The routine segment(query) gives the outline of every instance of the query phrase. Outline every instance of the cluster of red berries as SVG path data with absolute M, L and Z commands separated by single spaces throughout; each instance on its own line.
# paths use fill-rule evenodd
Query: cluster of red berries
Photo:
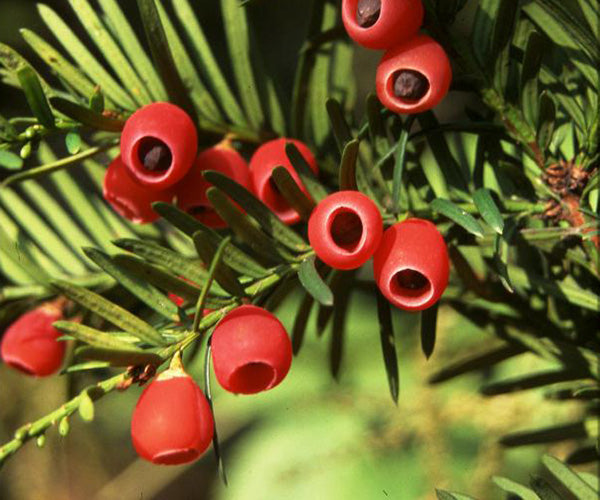
M 150 205 L 156 201 L 172 202 L 210 227 L 221 227 L 224 223 L 210 205 L 206 193 L 209 186 L 202 174 L 204 170 L 214 170 L 226 175 L 252 192 L 288 225 L 299 222 L 299 214 L 288 204 L 271 179 L 272 170 L 280 165 L 286 168 L 302 190 L 307 191 L 286 154 L 286 144 L 291 141 L 314 172 L 318 172 L 316 161 L 310 150 L 301 142 L 283 138 L 266 142 L 257 149 L 249 163 L 228 143 L 223 143 L 197 154 L 197 132 L 192 121 L 184 111 L 170 103 L 155 103 L 142 108 L 128 118 L 121 137 L 121 155 L 111 163 L 105 177 L 104 196 L 120 214 L 136 222 L 149 222 L 157 218 Z M 448 282 L 449 264 L 446 244 L 433 223 L 419 219 L 408 219 L 385 230 L 379 209 L 370 198 L 357 191 L 341 191 L 330 195 L 318 204 L 311 215 L 308 226 L 309 240 L 317 256 L 331 267 L 344 270 L 359 268 L 372 257 L 376 283 L 384 296 L 395 306 L 408 310 L 421 310 L 431 306 L 440 298 Z M 142 458 L 158 464 L 180 464 L 196 460 L 208 447 L 213 437 L 214 425 L 211 407 L 200 388 L 180 365 L 174 364 L 151 382 L 141 395 L 132 416 L 131 431 L 134 447 Z M 238 394 L 252 394 L 273 388 L 283 380 L 291 366 L 292 346 L 285 328 L 272 313 L 253 305 L 243 305 L 228 313 L 216 326 L 211 338 L 212 360 L 216 379 L 225 390 Z M 5 331 L 0 348 L 4 362 L 30 375 L 45 376 L 57 371 L 63 362 L 65 343 L 57 341 L 60 333 L 52 324 L 62 318 L 62 309 L 55 304 L 45 304 L 21 316 Z M 420 5 L 420 1 L 392 3 L 384 0 L 379 15 L 388 24 L 391 13 L 405 12 L 391 7 L 406 3 Z M 423 8 L 415 13 L 410 8 L 402 19 L 419 26 Z M 436 82 L 430 82 L 421 106 L 433 103 Z M 423 46 L 419 36 L 398 47 Z M 171 299 L 181 307 L 182 299 L 171 294 Z M 356 0 L 344 4 L 345 14 L 349 4 L 356 8 Z M 373 44 L 380 34 L 369 37 Z M 376 17 L 373 26 L 381 22 Z
M 371 49 L 386 50 L 378 67 L 376 79 L 377 94 L 382 104 L 393 112 L 404 114 L 418 113 L 433 108 L 444 98 L 448 91 L 452 77 L 450 62 L 444 50 L 438 43 L 428 36 L 418 33 L 423 21 L 424 11 L 422 0 L 342 0 L 342 19 L 349 36 L 358 44 Z
M 181 464 L 196 460 L 209 446 L 213 436 L 214 424 L 211 407 L 201 389 L 182 367 L 173 365 L 152 381 L 140 396 L 132 416 L 131 433 L 134 448 L 141 457 L 156 464 Z M 228 313 L 215 327 L 211 340 L 212 363 L 216 379 L 225 390 L 237 394 L 254 394 L 274 388 L 281 383 L 288 373 L 292 363 L 292 348 L 290 339 L 283 325 L 272 313 L 253 305 L 243 305 Z M 57 340 L 61 334 L 52 324 L 64 318 L 61 307 L 49 302 L 20 316 L 5 332 L 0 345 L 1 356 L 4 363 L 26 374 L 41 377 L 51 375 L 61 367 L 65 352 L 65 343 Z
M 449 275 L 449 259 L 445 241 L 433 223 L 422 219 L 411 218 L 390 227 L 384 232 L 382 218 L 378 209 L 372 200 L 360 192 L 352 191 L 341 191 L 327 197 L 317 205 L 309 220 L 308 233 L 310 242 L 317 256 L 330 267 L 345 270 L 358 268 L 373 256 L 374 278 L 382 294 L 396 307 L 413 311 L 429 308 L 438 301 L 447 286 Z
M 224 222 L 210 205 L 206 193 L 210 185 L 203 177 L 203 171 L 214 170 L 227 176 L 254 193 L 286 223 L 291 224 L 298 222 L 300 217 L 287 203 L 270 180 L 273 169 L 278 166 L 286 167 L 300 187 L 304 187 L 286 155 L 285 148 L 287 142 L 293 142 L 313 171 L 317 172 L 316 160 L 310 150 L 302 142 L 283 138 L 267 142 L 257 149 L 248 164 L 238 151 L 226 140 L 197 154 L 197 131 L 191 118 L 180 108 L 170 103 L 159 102 L 148 105 L 135 112 L 127 121 L 121 135 L 120 145 L 121 153 L 108 167 L 104 181 L 104 197 L 119 214 L 137 223 L 153 222 L 159 217 L 152 209 L 152 203 L 159 201 L 176 203 L 180 209 L 192 215 L 209 227 L 220 228 L 225 226 Z
M 143 392 L 132 415 L 131 430 L 132 441 L 137 452 L 141 457 L 153 463 L 172 465 L 187 463 L 195 460 L 201 456 L 211 443 L 214 430 L 214 420 L 210 406 L 202 390 L 182 368 L 175 366 L 161 373 Z M 272 313 L 253 305 L 243 305 L 228 313 L 216 326 L 211 338 L 212 360 L 216 379 L 225 390 L 237 394 L 254 394 L 271 389 L 280 384 L 289 371 L 292 359 L 292 348 L 290 339 L 283 325 Z

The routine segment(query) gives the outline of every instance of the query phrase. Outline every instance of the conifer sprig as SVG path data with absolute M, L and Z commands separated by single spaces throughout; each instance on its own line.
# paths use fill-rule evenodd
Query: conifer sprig
M 232 231 L 217 233 L 169 204 L 155 205 L 163 221 L 142 228 L 120 218 L 103 203 L 100 192 L 104 167 L 115 153 L 119 132 L 130 113 L 147 103 L 171 98 L 195 116 L 203 145 L 227 138 L 239 145 L 289 133 L 310 143 L 317 151 L 323 175 L 315 179 L 292 144 L 286 153 L 308 191 L 307 197 L 282 170 L 272 178 L 288 201 L 307 217 L 314 204 L 335 189 L 359 189 L 376 201 L 387 224 L 415 215 L 435 221 L 448 242 L 454 270 L 443 303 L 494 336 L 499 344 L 480 352 L 466 354 L 431 377 L 434 384 L 530 352 L 555 362 L 558 370 L 490 383 L 481 389 L 485 396 L 547 386 L 549 397 L 581 400 L 584 393 L 597 402 L 599 336 L 596 325 L 600 292 L 598 240 L 598 72 L 600 52 L 596 26 L 598 6 L 588 0 L 479 1 L 468 38 L 452 22 L 464 14 L 465 0 L 426 0 L 427 28 L 444 46 L 456 66 L 454 89 L 469 93 L 475 106 L 466 108 L 459 119 L 440 120 L 431 112 L 407 120 L 383 109 L 373 95 L 367 97 L 362 116 L 355 113 L 357 89 L 352 69 L 352 47 L 344 37 L 335 1 L 311 1 L 310 20 L 291 88 L 281 88 L 272 64 L 264 59 L 248 13 L 255 2 L 221 1 L 230 69 L 216 55 L 189 0 L 138 0 L 149 53 L 115 0 L 99 0 L 99 10 L 87 0 L 71 0 L 71 6 L 88 36 L 82 41 L 52 9 L 40 5 L 39 14 L 62 47 L 24 28 L 22 37 L 47 66 L 37 68 L 8 46 L 0 44 L 0 75 L 4 83 L 23 90 L 32 116 L 0 118 L 0 167 L 8 171 L 0 188 L 0 325 L 4 326 L 20 312 L 59 293 L 72 298 L 77 311 L 92 317 L 98 328 L 67 326 L 65 334 L 77 341 L 82 361 L 65 371 L 161 363 L 177 350 L 192 345 L 228 310 L 243 300 L 266 301 L 287 293 L 289 282 L 305 290 L 293 331 L 294 353 L 301 349 L 309 311 L 318 306 L 317 330 L 321 333 L 332 318 L 331 369 L 337 377 L 343 365 L 344 313 L 352 287 L 361 286 L 361 278 L 320 267 L 302 233 L 285 225 L 246 189 L 216 172 L 206 172 L 211 203 Z M 0 448 L 0 462 L 78 410 L 85 416 L 96 399 L 132 380 L 131 370 L 96 383 L 54 412 L 18 430 L 14 439 Z M 568 462 L 598 460 L 592 448 L 594 415 L 589 411 L 583 422 L 565 422 L 550 429 L 531 429 L 502 438 L 505 446 L 579 438 L 584 442 Z M 552 457 L 542 459 L 555 485 L 536 478 L 529 487 L 499 477 L 493 481 L 505 491 L 538 499 L 549 489 L 587 496 L 598 488 Z M 401 394 L 397 365 L 396 338 L 388 309 L 381 303 L 377 313 L 383 359 L 393 400 Z M 435 350 L 436 316 L 422 316 L 422 347 L 429 358 Z M 106 301 L 105 291 L 120 297 L 123 288 L 135 296 L 135 308 Z M 187 315 L 197 303 L 217 311 L 192 323 Z M 62 136 L 69 155 L 57 159 L 47 142 Z M 180 310 L 166 298 L 170 291 L 186 300 Z M 575 168 L 586 182 L 574 188 L 568 183 Z M 47 196 L 47 185 L 58 194 L 56 201 Z M 462 498 L 438 490 L 438 498 Z M 220 262 L 206 271 L 216 253 Z M 107 321 L 122 330 L 111 334 Z

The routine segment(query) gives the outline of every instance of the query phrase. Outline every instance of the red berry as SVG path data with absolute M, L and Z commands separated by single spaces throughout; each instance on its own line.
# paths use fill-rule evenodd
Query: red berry
M 434 224 L 426 220 L 414 218 L 394 225 L 384 232 L 380 245 L 374 255 L 374 272 L 375 280 L 382 294 L 395 306 L 407 310 L 422 310 L 430 307 L 439 300 L 448 283 L 449 271 L 449 260 L 446 243 Z
M 103 196 L 110 203 L 114 210 L 124 217 L 136 223 L 148 223 L 156 220 L 160 217 L 153 210 L 151 204 L 156 201 L 171 202 L 173 198 L 173 193 L 172 189 L 167 189 L 158 191 L 149 189 L 134 180 L 119 156 L 110 163 L 105 175 L 103 189 Z
M 131 423 L 131 434 L 134 447 L 140 457 L 155 464 L 174 465 L 192 462 L 197 459 L 209 446 L 213 437 L 214 425 L 212 413 L 207 400 L 199 387 L 190 376 L 180 369 L 169 369 L 162 373 L 146 387 L 139 399 L 133 413 Z
M 206 192 L 211 185 L 202 176 L 203 171 L 212 170 L 222 173 L 247 189 L 251 190 L 251 179 L 248 165 L 242 156 L 232 147 L 216 146 L 202 152 L 197 158 L 193 167 L 175 188 L 179 207 L 194 216 L 201 222 L 210 227 L 221 228 L 227 225 L 214 210 L 207 197 Z
M 276 387 L 285 377 L 290 369 L 292 358 L 292 346 L 285 328 L 275 316 L 266 310 L 253 305 L 245 305 L 235 309 L 226 315 L 217 325 L 213 333 L 211 342 L 213 363 L 215 375 L 220 385 L 229 392 L 244 394 L 253 394 Z
M 185 301 L 184 298 L 177 295 L 173 293 L 169 293 L 168 296 L 169 300 L 171 300 L 176 306 L 181 307 Z
M 45 304 L 20 316 L 16 321 L 11 324 L 4 334 L 0 346 L 0 351 L 3 362 L 12 367 L 26 374 L 40 377 L 47 376 L 55 372 L 61 367 L 65 352 L 65 343 L 56 339 L 62 334 L 52 326 L 54 322 L 63 318 L 60 308 L 50 304 Z
M 340 191 L 329 196 L 320 202 L 311 215 L 308 226 L 308 234 L 310 243 L 316 254 L 323 262 L 336 269 L 354 269 L 360 267 L 373 255 L 379 244 L 383 230 L 382 218 L 377 207 L 369 197 L 357 191 Z
M 349 36 L 358 44 L 371 49 L 389 49 L 410 38 L 416 34 L 423 22 L 424 10 L 421 0 L 342 0 L 342 19 Z
M 258 148 L 252 157 L 250 163 L 250 171 L 255 192 L 258 198 L 264 203 L 286 224 L 293 224 L 299 222 L 300 216 L 287 202 L 279 192 L 275 184 L 270 180 L 273 169 L 278 166 L 285 167 L 302 190 L 306 193 L 306 189 L 288 158 L 285 149 L 286 145 L 289 141 L 295 145 L 314 173 L 318 173 L 317 163 L 310 149 L 302 142 L 290 139 L 281 138 L 267 142 Z
M 450 63 L 445 51 L 437 42 L 425 35 L 417 35 L 408 41 L 386 52 L 379 64 L 376 79 L 377 96 L 384 106 L 394 112 L 402 114 L 410 114 L 423 112 L 436 106 L 445 96 L 449 89 L 452 78 L 452 72 Z
M 136 111 L 127 121 L 121 135 L 121 154 L 124 162 L 135 179 L 140 183 L 153 189 L 161 190 L 173 185 L 184 177 L 193 164 L 197 149 L 197 131 L 191 118 L 180 108 L 172 104 L 164 102 L 148 104 Z

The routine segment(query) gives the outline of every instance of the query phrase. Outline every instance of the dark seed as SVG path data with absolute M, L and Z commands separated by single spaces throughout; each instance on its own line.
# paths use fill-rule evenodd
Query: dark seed
M 394 93 L 396 97 L 406 99 L 415 100 L 419 100 L 425 96 L 429 89 L 429 83 L 426 77 L 418 71 L 410 70 L 401 70 L 396 75 L 394 85 Z
M 187 211 L 190 215 L 201 215 L 206 213 L 210 211 L 210 208 L 206 206 L 198 205 L 197 206 L 193 206 L 188 208 Z
M 415 290 L 421 289 L 426 287 L 428 283 L 427 278 L 422 274 L 417 271 L 407 269 L 398 273 L 396 278 L 399 286 L 406 289 Z
M 154 172 L 166 171 L 170 168 L 172 161 L 172 155 L 170 150 L 167 145 L 158 139 L 149 137 L 144 139 L 140 145 L 138 151 L 139 158 L 145 169 Z
M 373 26 L 379 18 L 381 10 L 381 0 L 359 0 L 357 7 L 357 14 L 356 16 L 357 22 L 361 27 L 366 28 Z
M 353 212 L 342 212 L 335 216 L 331 226 L 331 236 L 336 245 L 350 252 L 355 251 L 359 243 L 362 236 L 363 230 L 362 222 L 359 216 Z

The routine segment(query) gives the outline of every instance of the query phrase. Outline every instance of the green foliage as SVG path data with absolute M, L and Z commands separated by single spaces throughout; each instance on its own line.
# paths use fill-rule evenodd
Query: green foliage
M 377 294 L 377 310 L 380 329 L 380 338 L 384 361 L 390 392 L 393 400 L 397 405 L 399 394 L 399 374 L 396 347 L 396 342 L 394 328 L 392 320 L 391 306 L 385 299 L 378 289 Z
M 298 275 L 299 280 L 302 285 L 311 296 L 321 304 L 325 306 L 333 306 L 334 298 L 333 294 L 328 286 L 320 276 L 315 264 L 315 256 L 313 255 L 306 258 L 301 264 L 299 268 Z

